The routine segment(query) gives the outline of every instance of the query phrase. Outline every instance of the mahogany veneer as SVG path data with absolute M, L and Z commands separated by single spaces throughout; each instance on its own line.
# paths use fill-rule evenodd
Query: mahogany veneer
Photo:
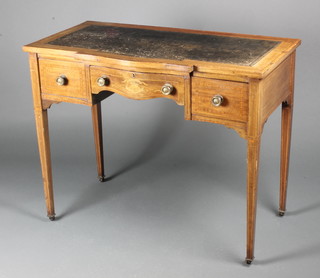
M 281 38 L 168 28 L 109 23 L 93 22 L 89 21 L 23 47 L 29 54 L 35 116 L 48 217 L 54 221 L 55 215 L 53 193 L 47 109 L 54 103 L 67 102 L 91 106 L 96 151 L 98 175 L 101 182 L 105 180 L 104 172 L 101 111 L 101 101 L 115 93 L 130 98 L 140 100 L 163 97 L 171 99 L 179 105 L 184 105 L 185 119 L 222 124 L 235 130 L 247 141 L 247 252 L 246 261 L 249 265 L 254 257 L 255 222 L 256 216 L 260 144 L 263 127 L 267 119 L 278 106 L 282 105 L 281 161 L 279 215 L 283 216 L 286 209 L 286 194 L 287 188 L 294 88 L 295 51 L 302 41 L 296 39 Z

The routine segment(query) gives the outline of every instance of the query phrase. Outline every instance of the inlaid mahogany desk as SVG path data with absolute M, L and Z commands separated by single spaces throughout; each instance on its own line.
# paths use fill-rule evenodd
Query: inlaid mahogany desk
M 93 22 L 86 22 L 23 47 L 29 53 L 35 116 L 48 218 L 55 220 L 50 153 L 47 110 L 53 103 L 67 102 L 91 106 L 95 142 L 98 174 L 100 181 L 105 181 L 103 154 L 101 112 L 101 101 L 115 93 L 133 99 L 139 100 L 155 98 L 168 98 L 184 106 L 184 116 L 186 120 L 202 121 L 224 125 L 237 131 L 240 136 L 247 140 L 247 252 L 246 261 L 249 265 L 254 257 L 254 243 L 260 144 L 260 140 L 264 124 L 273 111 L 282 103 L 281 163 L 279 215 L 284 215 L 286 207 L 286 198 L 293 103 L 295 59 L 295 50 L 300 44 L 300 40 L 259 36 L 142 26 Z

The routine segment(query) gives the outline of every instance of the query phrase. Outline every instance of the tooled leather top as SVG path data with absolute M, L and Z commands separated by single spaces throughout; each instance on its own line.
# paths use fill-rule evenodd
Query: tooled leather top
M 194 60 L 250 66 L 254 64 L 268 52 L 281 42 L 275 41 L 243 38 L 201 34 L 186 33 L 176 32 L 112 26 L 91 25 L 51 41 L 47 44 L 62 46 L 90 49 L 108 53 L 137 57 L 150 58 L 157 58 L 175 60 Z

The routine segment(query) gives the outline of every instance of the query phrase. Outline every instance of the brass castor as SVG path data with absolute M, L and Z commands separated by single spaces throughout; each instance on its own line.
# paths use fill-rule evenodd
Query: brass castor
M 99 176 L 98 178 L 100 182 L 105 182 L 106 181 L 106 177 L 104 176 Z
M 253 260 L 254 259 L 246 259 L 245 261 L 247 265 L 251 265 Z
M 285 211 L 279 210 L 278 215 L 281 217 L 285 215 Z
M 55 215 L 48 215 L 49 220 L 54 221 L 55 219 Z

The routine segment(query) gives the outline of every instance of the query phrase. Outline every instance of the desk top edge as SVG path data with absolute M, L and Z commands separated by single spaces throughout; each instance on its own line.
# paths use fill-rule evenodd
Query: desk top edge
M 97 21 L 86 21 L 79 24 L 46 37 L 29 44 L 28 44 L 23 47 L 31 47 L 35 44 L 39 44 L 39 43 L 43 44 L 54 39 L 81 29 L 88 26 L 93 25 L 100 25 L 109 26 L 124 27 L 133 28 L 154 30 L 165 31 L 188 33 L 202 34 L 222 36 L 231 37 L 238 37 L 252 39 L 270 40 L 290 42 L 294 44 L 298 44 L 297 46 L 301 44 L 301 40 L 296 38 L 292 38 L 278 37 L 259 35 L 245 34 L 225 32 L 214 31 L 204 30 L 190 29 L 170 27 L 155 26 L 149 25 L 142 25 L 122 23 L 103 22 Z
M 273 67 L 278 64 L 294 51 L 301 43 L 300 39 L 283 38 L 267 36 L 230 33 L 187 29 L 152 26 L 115 23 L 109 23 L 93 21 L 87 21 L 80 24 L 32 43 L 24 46 L 23 50 L 27 52 L 44 54 L 49 51 L 53 51 L 62 55 L 69 53 L 72 55 L 85 54 L 96 56 L 108 57 L 118 59 L 131 61 L 132 60 L 144 60 L 150 62 L 161 62 L 171 64 L 176 64 L 199 67 L 203 71 L 215 71 L 210 67 L 216 67 L 218 64 L 225 68 L 244 70 L 247 72 L 255 73 L 254 77 L 262 77 L 264 72 L 270 71 L 270 68 L 267 69 L 267 65 L 273 65 Z M 163 59 L 137 58 L 124 55 L 115 55 L 87 49 L 82 49 L 70 47 L 51 45 L 47 42 L 51 42 L 57 39 L 92 25 L 118 27 L 160 31 L 171 32 L 176 32 L 192 34 L 210 35 L 228 37 L 249 39 L 271 41 L 276 41 L 280 43 L 265 54 L 253 65 L 242 65 L 218 63 L 205 61 L 187 60 L 178 61 L 173 59 Z

